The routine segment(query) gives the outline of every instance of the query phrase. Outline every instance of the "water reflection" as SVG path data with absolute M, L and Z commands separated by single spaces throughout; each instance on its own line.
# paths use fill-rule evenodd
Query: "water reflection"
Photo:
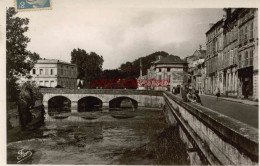
M 142 147 L 152 147 L 157 144 L 157 139 L 167 126 L 161 116 L 161 112 L 158 110 L 147 110 L 143 109 L 133 112 L 121 111 L 117 111 L 106 113 L 98 111 L 99 112 L 88 112 L 80 113 L 77 115 L 70 115 L 65 119 L 56 119 L 51 122 L 46 122 L 45 125 L 36 131 L 31 131 L 27 133 L 28 136 L 25 140 L 8 143 L 8 162 L 9 164 L 18 162 L 16 158 L 18 149 L 24 148 L 33 151 L 31 158 L 22 162 L 24 164 L 96 164 L 126 164 L 133 163 L 133 157 L 135 158 L 136 164 L 160 164 L 156 158 L 152 160 L 143 157 L 142 153 L 137 153 L 136 149 Z M 115 118 L 110 115 L 115 115 L 123 112 L 126 114 L 134 114 L 135 116 L 131 118 Z M 84 118 L 82 117 L 89 117 L 97 117 L 93 119 Z M 153 151 L 147 153 L 156 154 L 153 149 Z M 81 120 L 75 120 L 75 118 L 81 118 Z M 127 154 L 131 151 L 130 155 Z M 149 148 L 145 149 L 149 151 Z

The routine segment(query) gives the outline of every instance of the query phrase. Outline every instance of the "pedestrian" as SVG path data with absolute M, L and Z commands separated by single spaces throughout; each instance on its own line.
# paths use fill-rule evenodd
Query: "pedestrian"
M 194 93 L 196 102 L 202 105 L 203 105 L 201 99 L 199 95 L 199 91 L 195 90 L 195 95 Z
M 218 98 L 220 97 L 220 90 L 221 89 L 217 88 L 216 97 L 217 95 L 217 100 L 218 102 Z
M 172 94 L 175 94 L 175 88 L 173 86 L 172 90 Z
M 194 103 L 195 102 L 194 97 L 193 93 L 192 95 L 192 91 L 193 90 L 189 89 L 187 95 L 187 101 Z
M 185 102 L 189 101 L 187 99 L 187 94 L 188 90 L 187 92 L 187 87 L 182 87 L 181 89 L 181 93 L 183 101 Z

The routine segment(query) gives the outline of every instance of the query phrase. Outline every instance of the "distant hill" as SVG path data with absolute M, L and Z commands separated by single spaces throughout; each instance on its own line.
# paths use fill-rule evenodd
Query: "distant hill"
M 156 60 L 156 56 L 161 55 L 163 57 L 165 57 L 169 55 L 167 52 L 162 51 L 158 51 L 144 57 L 141 57 L 137 59 L 132 62 L 127 62 L 123 64 L 121 64 L 120 68 L 119 66 L 119 70 L 123 72 L 123 74 L 124 72 L 126 77 L 132 77 L 136 78 L 139 77 L 140 73 L 140 59 L 142 59 L 142 71 L 143 75 L 146 75 L 147 73 L 147 68 L 148 70 L 151 66 L 151 62 L 155 61 Z

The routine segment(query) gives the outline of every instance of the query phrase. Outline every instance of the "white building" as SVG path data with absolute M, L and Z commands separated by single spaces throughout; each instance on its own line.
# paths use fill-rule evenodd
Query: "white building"
M 21 83 L 28 81 L 34 83 L 39 86 L 52 87 L 60 86 L 66 88 L 77 88 L 77 66 L 74 64 L 68 63 L 60 60 L 52 59 L 40 59 L 42 60 L 38 60 L 34 67 L 30 72 L 30 75 L 33 77 L 30 79 L 21 79 Z
M 144 77 L 148 80 L 152 79 L 159 80 L 169 80 L 170 82 L 168 87 L 150 87 L 147 89 L 160 90 L 166 90 L 171 91 L 173 87 L 182 86 L 183 86 L 184 82 L 184 75 L 187 69 L 187 63 L 184 61 L 179 58 L 181 57 L 170 55 L 169 56 L 161 58 L 161 56 L 157 56 L 157 60 L 153 62 L 152 63 L 151 67 L 147 70 L 147 75 Z

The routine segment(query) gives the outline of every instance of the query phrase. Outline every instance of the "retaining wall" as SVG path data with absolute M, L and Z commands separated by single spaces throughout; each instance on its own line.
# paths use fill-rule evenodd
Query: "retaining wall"
M 250 126 L 204 107 L 181 101 L 183 100 L 169 93 L 165 92 L 163 95 L 166 103 L 164 111 L 168 121 L 172 125 L 178 125 L 180 128 L 180 135 L 183 141 L 187 143 L 187 148 L 190 156 L 191 164 L 203 164 L 226 165 L 258 165 L 258 130 Z

